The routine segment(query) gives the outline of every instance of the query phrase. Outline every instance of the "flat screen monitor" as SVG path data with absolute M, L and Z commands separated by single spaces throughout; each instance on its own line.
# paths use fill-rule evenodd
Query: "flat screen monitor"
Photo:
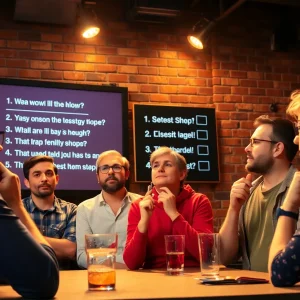
M 21 80 L 0 79 L 0 129 L 5 131 L 5 139 L 4 148 L 0 155 L 1 161 L 12 171 L 19 175 L 24 189 L 22 164 L 27 158 L 37 155 L 48 155 L 54 158 L 60 177 L 56 190 L 61 191 L 66 191 L 65 196 L 75 195 L 67 191 L 78 191 L 85 199 L 88 191 L 99 191 L 99 185 L 96 179 L 96 160 L 99 154 L 104 151 L 114 149 L 126 156 L 128 155 L 128 88 L 110 86 L 90 85 Z
M 184 156 L 187 162 L 188 175 L 186 181 L 189 182 L 219 182 L 219 166 L 215 108 L 210 108 L 175 106 L 150 105 L 134 104 L 133 110 L 134 128 L 134 141 L 135 169 L 135 180 L 138 182 L 151 182 L 151 172 L 150 157 L 151 153 L 162 146 L 167 146 Z

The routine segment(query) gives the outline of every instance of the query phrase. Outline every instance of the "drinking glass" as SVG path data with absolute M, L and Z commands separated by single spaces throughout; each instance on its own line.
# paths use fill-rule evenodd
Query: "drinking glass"
M 184 260 L 185 240 L 185 236 L 183 235 L 165 235 L 165 245 L 166 255 L 167 269 L 167 273 L 170 275 L 178 275 L 183 274 L 184 268 Z
M 117 234 L 86 234 L 85 237 L 85 243 L 87 255 L 88 286 L 88 290 L 99 290 L 101 291 L 114 290 L 116 285 L 116 274 L 115 267 L 118 237 Z
M 198 240 L 200 259 L 201 275 L 204 277 L 215 277 L 219 275 L 220 253 L 220 241 L 219 234 L 217 233 L 199 233 L 198 236 Z

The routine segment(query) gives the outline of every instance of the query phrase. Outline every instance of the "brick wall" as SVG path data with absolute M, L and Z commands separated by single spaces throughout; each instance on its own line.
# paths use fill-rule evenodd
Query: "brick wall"
M 245 175 L 244 166 L 246 160 L 244 150 L 253 129 L 253 120 L 262 113 L 277 117 L 284 117 L 289 94 L 294 89 L 300 87 L 300 50 L 293 49 L 286 53 L 271 52 L 269 40 L 273 22 L 277 15 L 250 6 L 240 9 L 218 27 L 211 35 L 211 43 L 206 51 L 198 51 L 187 45 L 186 36 L 189 28 L 185 23 L 175 26 L 127 23 L 122 16 L 122 9 L 103 8 L 107 20 L 100 36 L 86 42 L 75 34 L 75 30 L 71 28 L 60 28 L 53 26 L 26 24 L 17 24 L 12 21 L 12 10 L 1 11 L 0 32 L 0 77 L 46 80 L 84 84 L 116 83 L 120 86 L 129 87 L 130 153 L 132 153 L 132 104 L 136 102 L 195 106 L 200 107 L 216 107 L 221 179 L 220 184 L 193 184 L 195 190 L 206 193 L 210 199 L 214 210 L 215 222 L 215 229 L 218 230 L 225 216 L 229 203 L 229 193 L 232 182 Z M 133 177 L 129 188 L 134 192 L 143 193 L 146 189 L 145 185 L 133 183 Z M 270 103 L 278 103 L 279 110 L 276 114 L 269 111 Z

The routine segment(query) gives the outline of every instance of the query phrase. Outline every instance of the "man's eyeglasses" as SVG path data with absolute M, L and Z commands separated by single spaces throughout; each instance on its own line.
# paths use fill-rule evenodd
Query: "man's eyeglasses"
M 0 131 L 0 145 L 3 145 L 5 137 L 5 131 Z
M 110 169 L 112 169 L 114 173 L 120 173 L 122 170 L 123 167 L 125 170 L 125 167 L 121 165 L 117 164 L 115 164 L 111 166 L 107 165 L 103 165 L 98 167 L 98 172 L 99 170 L 102 174 L 106 174 L 108 173 Z
M 259 144 L 259 142 L 268 142 L 273 144 L 280 143 L 277 141 L 268 140 L 262 139 L 250 138 L 250 145 L 252 148 L 255 144 Z

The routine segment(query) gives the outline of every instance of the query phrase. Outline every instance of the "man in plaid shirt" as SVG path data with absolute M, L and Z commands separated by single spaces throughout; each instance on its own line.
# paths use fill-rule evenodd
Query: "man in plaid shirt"
M 24 206 L 39 229 L 54 250 L 59 261 L 61 270 L 70 268 L 70 261 L 75 260 L 76 248 L 76 217 L 77 207 L 75 204 L 67 202 L 56 197 L 54 191 L 59 179 L 57 168 L 54 164 L 53 158 L 49 156 L 35 156 L 26 160 L 23 165 L 24 180 L 26 187 L 30 189 L 31 193 L 29 197 L 22 199 Z

